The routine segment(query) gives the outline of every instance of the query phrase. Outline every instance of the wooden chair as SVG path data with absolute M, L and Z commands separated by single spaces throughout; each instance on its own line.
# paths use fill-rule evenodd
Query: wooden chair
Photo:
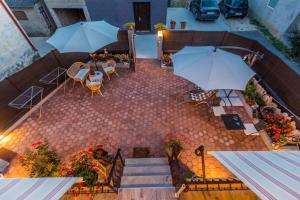
M 98 82 L 91 82 L 88 80 L 86 80 L 86 86 L 91 92 L 91 96 L 93 99 L 94 93 L 99 93 L 102 97 L 103 95 L 103 93 L 101 91 L 101 85 L 103 88 L 103 79 L 102 79 Z
M 191 92 L 184 95 L 183 96 L 183 102 L 181 103 L 192 103 L 195 105 L 201 105 L 203 104 L 207 106 L 207 113 L 210 120 L 210 115 L 212 112 L 212 107 L 213 101 L 216 97 L 216 91 L 214 90 L 210 90 L 208 91 L 204 91 L 195 93 Z
M 88 70 L 90 69 L 90 65 L 82 62 L 76 62 L 71 65 L 71 67 L 67 70 L 67 74 L 73 81 L 73 89 L 76 82 L 80 82 L 83 87 L 84 87 L 84 83 L 85 79 L 88 74 L 89 73 L 84 74 L 83 77 L 79 78 L 80 77 L 76 77 L 77 73 L 81 70 L 79 69 L 88 69 Z
M 110 77 L 112 74 L 116 74 L 118 77 L 118 73 L 116 71 L 116 62 L 114 60 L 110 59 L 111 60 L 108 60 L 103 64 L 102 65 L 103 70 L 110 81 Z

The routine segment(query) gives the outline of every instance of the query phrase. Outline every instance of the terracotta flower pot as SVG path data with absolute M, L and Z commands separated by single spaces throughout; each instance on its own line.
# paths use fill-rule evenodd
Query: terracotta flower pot
M 170 27 L 171 29 L 175 29 L 176 25 L 176 21 L 171 20 L 170 23 Z
M 183 21 L 184 22 L 180 22 L 181 29 L 185 29 L 187 24 L 187 22 Z

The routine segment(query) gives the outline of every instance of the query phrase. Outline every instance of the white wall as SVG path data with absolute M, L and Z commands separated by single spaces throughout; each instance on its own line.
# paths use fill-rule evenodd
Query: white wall
M 270 0 L 249 0 L 249 7 L 251 14 L 255 17 L 262 23 L 275 35 L 280 38 L 283 37 L 286 32 L 290 27 L 290 26 L 298 15 L 300 11 L 300 0 L 279 0 L 278 3 L 274 9 L 267 6 L 269 1 Z
M 12 10 L 17 11 L 19 10 L 24 11 L 28 19 L 29 20 L 19 20 L 20 23 L 25 30 L 27 34 L 31 37 L 43 37 L 50 36 L 50 31 L 45 21 L 45 20 L 39 10 L 39 4 L 35 4 L 34 8 L 24 9 L 14 9 Z
M 8 76 L 22 69 L 32 63 L 33 59 L 36 55 L 35 53 L 20 31 L 18 29 L 11 18 L 7 13 L 1 3 L 0 6 L 0 62 L 0 80 L 2 80 Z

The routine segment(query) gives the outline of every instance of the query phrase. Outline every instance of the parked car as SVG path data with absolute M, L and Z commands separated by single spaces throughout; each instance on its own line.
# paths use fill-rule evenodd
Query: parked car
M 219 4 L 220 9 L 226 19 L 230 17 L 239 17 L 243 18 L 247 15 L 248 11 L 248 0 L 221 0 Z
M 190 10 L 193 14 L 196 20 L 215 20 L 219 18 L 220 12 L 218 5 L 217 0 L 192 0 L 189 8 Z

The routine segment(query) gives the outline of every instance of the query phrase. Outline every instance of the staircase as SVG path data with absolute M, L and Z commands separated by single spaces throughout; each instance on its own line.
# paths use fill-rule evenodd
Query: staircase
M 123 171 L 123 175 L 121 179 L 121 185 L 118 191 L 118 200 L 172 200 L 176 199 L 175 196 L 175 188 L 173 187 L 172 180 L 168 159 L 166 158 L 131 158 L 125 160 L 125 166 Z

